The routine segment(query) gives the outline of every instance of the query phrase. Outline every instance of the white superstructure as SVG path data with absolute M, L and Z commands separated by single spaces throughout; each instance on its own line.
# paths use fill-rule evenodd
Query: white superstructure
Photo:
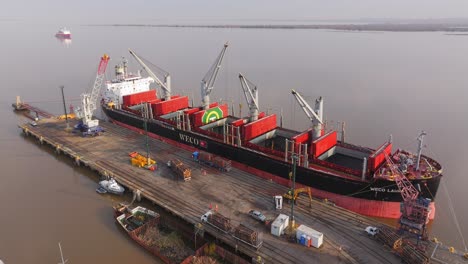
M 66 35 L 70 35 L 71 33 L 72 32 L 68 29 L 64 27 L 62 29 L 61 27 L 57 34 Z
M 128 73 L 127 68 L 127 62 L 124 57 L 121 63 L 115 66 L 115 78 L 111 81 L 106 82 L 106 87 L 103 93 L 103 98 L 106 103 L 114 103 L 119 106 L 123 101 L 123 96 L 127 95 L 146 91 L 150 90 L 150 84 L 154 82 L 154 79 L 150 77 L 142 78 L 139 72 L 135 75 Z

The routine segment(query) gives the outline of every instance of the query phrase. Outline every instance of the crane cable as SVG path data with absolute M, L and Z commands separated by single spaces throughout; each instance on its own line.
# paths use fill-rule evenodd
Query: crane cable
M 463 235 L 463 233 L 457 217 L 455 211 L 451 197 L 445 182 L 446 182 L 444 177 L 442 177 L 442 185 L 445 192 L 447 196 L 449 205 L 449 210 L 453 218 L 456 227 L 463 244 L 465 251 L 468 251 L 468 250 L 465 239 Z M 438 160 L 435 153 L 428 147 L 427 148 L 429 152 L 430 152 L 431 156 Z M 430 191 L 426 185 L 426 188 Z M 431 195 L 432 197 L 432 192 Z
M 447 195 L 449 204 L 449 208 L 450 212 L 452 215 L 458 232 L 462 240 L 462 241 L 465 251 L 468 251 L 467 247 L 462 231 L 458 220 L 456 216 L 455 209 L 454 209 L 452 200 L 445 183 L 445 180 L 442 185 Z M 444 178 L 441 179 L 444 180 Z

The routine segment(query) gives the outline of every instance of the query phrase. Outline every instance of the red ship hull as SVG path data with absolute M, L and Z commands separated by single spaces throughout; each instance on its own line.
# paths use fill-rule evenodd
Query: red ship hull
M 58 34 L 54 35 L 58 38 L 67 39 L 71 39 L 71 34 L 56 33 Z
M 400 208 L 400 202 L 392 202 L 372 200 L 365 199 L 341 195 L 325 191 L 308 186 L 312 189 L 314 197 L 323 199 L 327 199 L 331 201 L 336 205 L 351 211 L 367 216 L 384 218 L 397 219 L 401 217 Z M 290 182 L 289 180 L 238 162 L 231 161 L 233 166 L 239 169 L 250 173 L 262 178 L 273 181 L 279 184 L 290 187 Z M 147 132 L 149 136 L 178 147 L 190 151 L 195 151 L 198 149 L 188 145 L 166 138 L 150 132 Z M 140 133 L 145 133 L 145 131 L 115 120 L 110 120 L 116 124 L 137 132 Z M 430 205 L 431 211 L 429 219 L 433 220 L 435 216 L 435 203 L 433 201 Z M 307 187 L 301 184 L 296 182 L 296 187 Z

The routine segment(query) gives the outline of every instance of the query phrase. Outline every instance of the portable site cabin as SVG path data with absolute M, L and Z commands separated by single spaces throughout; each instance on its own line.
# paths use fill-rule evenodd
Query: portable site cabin
M 317 231 L 311 228 L 304 225 L 301 225 L 297 228 L 296 233 L 296 238 L 299 242 L 303 241 L 303 245 L 308 246 L 312 246 L 316 248 L 318 248 L 322 245 L 323 241 L 323 233 Z
M 284 230 L 288 227 L 289 221 L 289 216 L 283 214 L 279 214 L 279 216 L 275 219 L 271 225 L 271 234 L 275 236 L 281 236 L 284 232 Z

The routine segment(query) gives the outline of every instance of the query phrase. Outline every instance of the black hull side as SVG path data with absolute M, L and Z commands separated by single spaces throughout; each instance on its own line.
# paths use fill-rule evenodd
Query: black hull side
M 272 158 L 260 153 L 246 148 L 234 146 L 220 142 L 207 136 L 193 132 L 180 130 L 166 123 L 156 120 L 152 120 L 148 122 L 148 131 L 165 138 L 209 152 L 269 173 L 288 180 L 288 176 L 291 171 L 291 164 L 283 161 Z M 320 170 L 298 166 L 296 170 L 296 182 L 322 191 L 344 196 L 376 201 L 397 202 L 401 202 L 402 198 L 394 181 L 381 180 L 362 181 L 356 177 L 356 180 L 345 178 L 336 175 L 326 169 Z M 139 129 L 143 129 L 143 119 L 131 113 L 120 110 L 111 109 L 103 107 L 104 112 L 109 118 L 122 123 Z M 417 187 L 423 197 L 434 200 L 438 189 L 441 177 L 437 177 L 423 180 L 412 180 L 413 185 Z

